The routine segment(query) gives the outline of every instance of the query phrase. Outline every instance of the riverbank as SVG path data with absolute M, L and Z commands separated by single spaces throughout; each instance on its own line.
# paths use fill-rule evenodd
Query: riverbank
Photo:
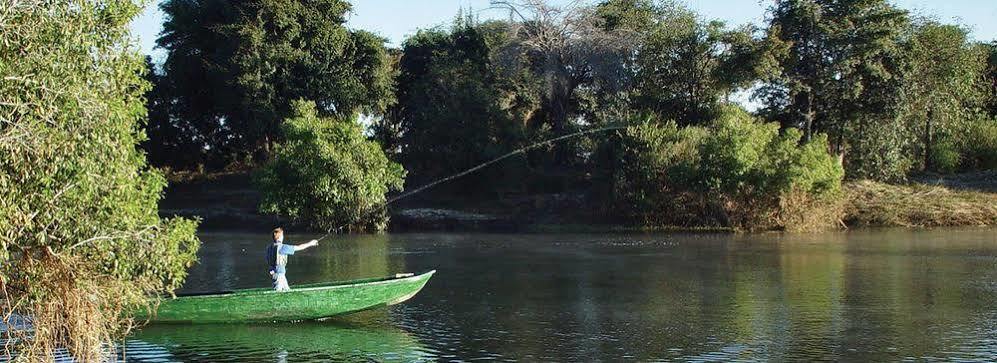
M 599 221 L 606 214 L 580 193 L 565 193 L 504 196 L 498 200 L 471 200 L 437 193 L 424 195 L 400 202 L 392 208 L 390 230 L 395 232 L 426 231 L 607 232 L 640 231 L 732 231 L 725 228 L 667 227 L 637 227 Z M 910 184 L 898 185 L 864 181 L 846 182 L 843 186 L 843 215 L 840 225 L 847 228 L 886 227 L 997 226 L 997 171 L 955 175 L 934 175 L 915 178 Z M 160 214 L 165 217 L 177 215 L 202 218 L 202 228 L 212 230 L 269 229 L 276 225 L 293 226 L 290 220 L 261 214 L 256 210 L 261 196 L 252 187 L 248 171 L 240 170 L 207 174 L 169 173 L 170 185 L 160 206 Z
M 958 189 L 939 183 L 933 185 L 917 183 L 906 185 L 892 185 L 867 181 L 847 183 L 844 187 L 846 201 L 844 222 L 849 226 L 928 227 L 972 226 L 990 226 L 997 225 L 997 193 L 968 189 Z
M 523 195 L 507 195 L 498 200 L 472 200 L 434 191 L 427 192 L 393 204 L 390 210 L 391 220 L 389 230 L 394 232 L 417 231 L 522 231 L 563 229 L 575 225 L 593 230 L 609 230 L 613 226 L 593 226 L 589 223 L 593 218 L 586 207 L 589 203 L 580 194 L 558 193 Z M 252 186 L 250 173 L 247 169 L 212 173 L 166 173 L 170 182 L 160 206 L 160 215 L 164 217 L 179 216 L 202 219 L 201 228 L 211 230 L 268 229 L 278 225 L 301 228 L 288 219 L 259 213 L 258 208 L 261 196 Z

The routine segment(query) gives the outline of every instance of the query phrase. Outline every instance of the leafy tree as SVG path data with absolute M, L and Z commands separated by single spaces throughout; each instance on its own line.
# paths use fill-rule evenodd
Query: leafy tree
M 473 166 L 514 149 L 522 139 L 522 123 L 515 121 L 515 96 L 504 89 L 509 82 L 494 71 L 491 56 L 497 43 L 501 42 L 505 34 L 504 23 L 477 23 L 471 18 L 459 17 L 451 29 L 421 30 L 404 42 L 399 67 L 397 102 L 390 110 L 388 120 L 396 125 L 390 129 L 397 130 L 402 162 L 420 179 L 438 178 Z M 498 186 L 503 178 L 489 170 L 479 178 L 466 179 L 462 182 L 490 182 L 491 186 Z
M 390 62 L 383 39 L 368 32 L 347 29 L 344 24 L 351 5 L 342 0 L 298 1 L 294 0 L 233 2 L 221 0 L 169 0 L 160 5 L 167 19 L 158 42 L 168 53 L 164 66 L 165 73 L 170 78 L 173 114 L 164 120 L 193 125 L 197 140 L 202 140 L 214 155 L 228 159 L 257 152 L 267 153 L 271 144 L 280 139 L 279 122 L 290 113 L 289 100 L 301 98 L 314 100 L 321 115 L 347 116 L 358 112 L 379 113 L 392 103 L 392 76 Z
M 406 172 L 399 164 L 389 161 L 377 143 L 367 140 L 360 125 L 355 118 L 338 120 L 320 117 L 315 102 L 299 100 L 294 102 L 292 115 L 281 127 L 287 141 L 278 145 L 273 159 L 256 173 L 254 180 L 262 194 L 261 211 L 291 217 L 318 229 L 327 230 L 342 227 L 357 231 L 382 230 L 386 227 L 388 218 L 384 208 L 388 191 L 401 190 Z
M 985 81 L 990 87 L 987 95 L 988 99 L 988 109 L 992 117 L 997 118 L 997 41 L 982 45 L 987 55 L 987 66 L 985 72 Z
M 771 48 L 786 50 L 781 59 L 781 71 L 758 92 L 768 105 L 767 113 L 783 121 L 785 125 L 802 129 L 806 141 L 819 132 L 828 134 L 834 151 L 845 154 L 851 176 L 890 179 L 903 177 L 910 161 L 903 159 L 906 136 L 904 129 L 896 127 L 894 108 L 901 76 L 899 36 L 908 22 L 906 13 L 883 0 L 780 0 L 772 7 L 769 28 L 769 40 L 782 43 Z M 868 160 L 867 156 L 879 157 L 883 155 L 898 156 L 885 159 Z
M 920 166 L 922 170 L 954 171 L 959 162 L 953 139 L 956 129 L 964 126 L 969 120 L 976 119 L 977 107 L 983 103 L 985 88 L 983 75 L 985 63 L 984 54 L 968 40 L 968 30 L 956 25 L 946 25 L 931 21 L 925 21 L 912 28 L 912 33 L 904 45 L 904 70 L 902 91 L 898 107 L 900 116 L 915 135 L 920 135 L 920 141 L 914 150 L 921 155 Z
M 198 126 L 189 119 L 177 117 L 178 111 L 171 93 L 172 80 L 164 74 L 152 63 L 151 58 L 146 56 L 146 80 L 151 86 L 145 95 L 149 118 L 147 130 L 148 139 L 142 142 L 142 147 L 146 152 L 151 164 L 159 166 L 166 166 L 183 169 L 190 169 L 205 161 L 208 157 L 207 153 L 212 144 L 207 141 Z
M 135 148 L 144 137 L 141 127 L 146 114 L 142 97 L 148 86 L 142 79 L 143 60 L 131 45 L 127 24 L 142 10 L 135 2 L 124 0 L 26 1 L 9 4 L 0 20 L 0 95 L 0 263 L 0 290 L 5 312 L 31 317 L 32 332 L 10 330 L 18 357 L 30 361 L 51 360 L 56 347 L 65 348 L 79 361 L 101 361 L 109 354 L 108 347 L 127 332 L 134 310 L 148 306 L 149 298 L 171 292 L 183 282 L 188 267 L 195 261 L 198 244 L 195 221 L 180 219 L 160 220 L 156 208 L 166 182 L 162 175 L 147 167 L 145 157 Z M 5 314 L 4 323 L 12 323 Z
M 599 3 L 596 8 L 596 15 L 602 19 L 603 28 L 608 31 L 619 29 L 627 29 L 633 31 L 639 31 L 647 29 L 655 25 L 656 21 L 660 18 L 662 9 L 666 9 L 677 5 L 670 2 L 660 6 L 658 2 L 651 0 L 607 0 Z
M 736 89 L 747 86 L 757 78 L 756 70 L 760 68 L 763 52 L 762 43 L 753 40 L 751 27 L 729 31 L 721 21 L 705 22 L 689 9 L 674 3 L 664 3 L 650 12 L 653 16 L 648 20 L 631 21 L 642 26 L 640 31 L 645 32 L 637 52 L 635 64 L 636 73 L 635 106 L 639 109 L 651 110 L 666 119 L 673 119 L 683 125 L 705 123 L 717 116 L 720 107 Z M 649 11 L 638 11 L 637 15 L 642 17 Z
M 621 121 L 651 115 L 652 120 L 677 122 L 680 126 L 707 124 L 718 116 L 732 93 L 740 88 L 749 86 L 768 68 L 774 68 L 776 51 L 766 48 L 777 43 L 756 40 L 753 35 L 756 31 L 749 26 L 731 30 L 719 21 L 707 22 L 683 5 L 672 1 L 628 0 L 608 0 L 596 6 L 596 14 L 603 19 L 602 24 L 610 30 L 629 32 L 636 41 L 631 55 L 619 58 L 632 81 L 615 95 L 624 102 L 613 103 L 613 97 L 602 97 L 593 108 L 611 111 L 584 115 L 591 122 L 606 120 Z M 603 188 L 613 186 L 613 172 L 621 168 L 618 157 L 622 140 L 615 134 L 592 136 L 599 146 L 589 159 L 591 169 L 588 173 L 597 187 Z M 606 188 L 602 195 L 611 195 L 610 188 Z

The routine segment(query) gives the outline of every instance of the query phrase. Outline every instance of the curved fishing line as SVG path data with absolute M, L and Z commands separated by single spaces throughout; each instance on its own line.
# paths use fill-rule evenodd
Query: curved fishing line
M 541 141 L 519 148 L 493 159 L 455 174 L 439 179 L 409 191 L 388 199 L 381 207 L 386 207 L 394 202 L 411 196 L 439 185 L 467 175 L 475 172 L 498 162 L 516 155 L 522 154 L 545 145 L 551 145 L 557 142 L 590 134 L 622 129 L 628 127 L 624 125 L 613 125 L 598 128 L 580 131 Z M 320 241 L 336 233 L 365 216 L 369 213 L 378 209 L 372 209 L 361 213 L 357 218 L 350 222 L 342 225 L 331 230 L 316 241 Z

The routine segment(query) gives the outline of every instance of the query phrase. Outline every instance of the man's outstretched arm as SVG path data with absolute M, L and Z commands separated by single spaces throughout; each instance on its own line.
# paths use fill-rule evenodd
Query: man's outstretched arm
M 295 251 L 299 251 L 304 250 L 311 247 L 316 246 L 318 245 L 318 241 L 313 239 L 307 243 L 295 246 Z

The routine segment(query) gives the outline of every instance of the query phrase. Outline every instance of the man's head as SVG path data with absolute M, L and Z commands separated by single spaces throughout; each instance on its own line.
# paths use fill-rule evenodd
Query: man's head
M 276 242 L 282 242 L 284 237 L 283 231 L 282 228 L 276 228 L 272 231 L 273 239 Z

